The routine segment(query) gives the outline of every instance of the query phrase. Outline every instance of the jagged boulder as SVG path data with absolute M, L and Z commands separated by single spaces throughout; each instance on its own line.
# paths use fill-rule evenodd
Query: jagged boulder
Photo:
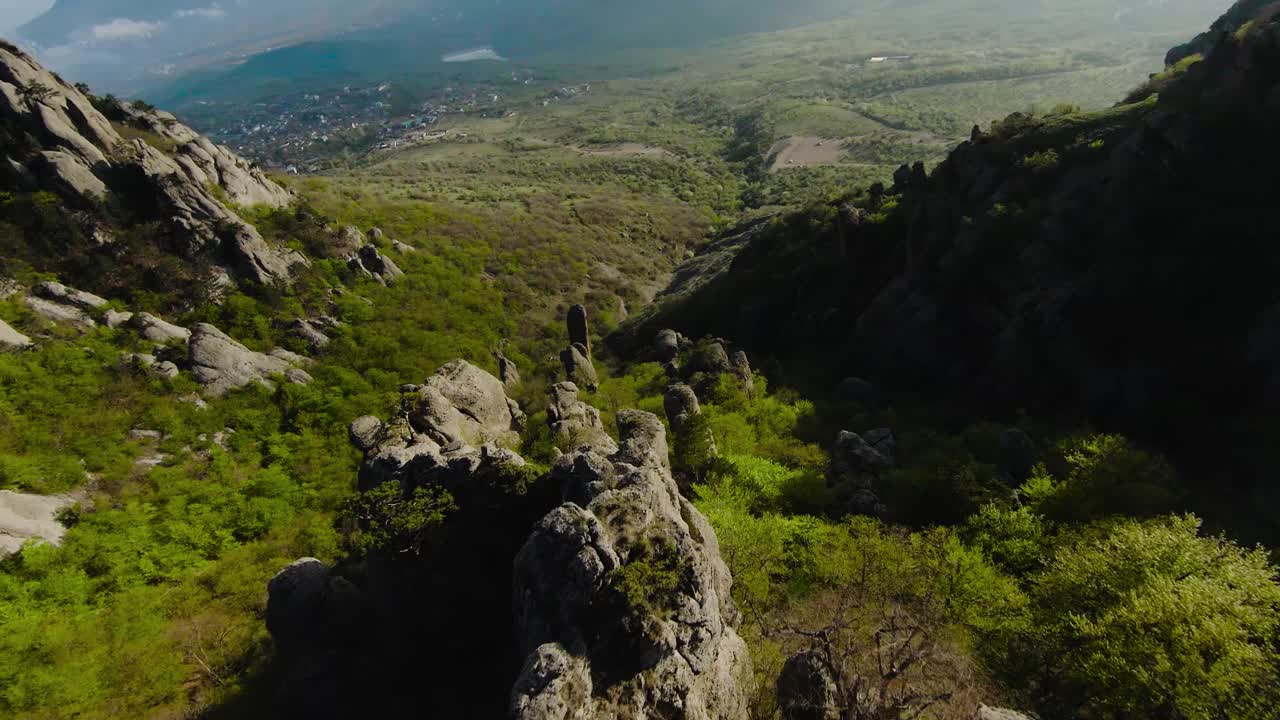
M 659 362 L 664 363 L 675 362 L 678 357 L 681 347 L 680 336 L 676 331 L 668 328 L 659 331 L 655 339 L 654 346 L 654 351 Z
M 840 720 L 842 714 L 838 701 L 835 677 L 827 663 L 818 652 L 806 651 L 792 656 L 786 662 L 776 681 L 776 691 L 783 720 Z
M 353 421 L 349 427 L 349 436 L 353 444 L 364 453 L 376 446 L 383 430 L 384 426 L 381 420 L 372 416 L 364 416 Z
M 701 414 L 700 406 L 697 395 L 691 387 L 682 383 L 669 386 L 664 396 L 664 408 L 668 422 L 673 432 L 679 433 L 686 421 L 690 418 Z
M 125 311 L 107 310 L 103 315 L 103 320 L 108 327 L 112 329 L 117 329 L 126 326 L 134 317 L 134 313 Z
M 38 540 L 59 545 L 66 529 L 57 519 L 60 512 L 74 504 L 72 499 L 62 496 L 45 496 L 5 491 L 0 491 L 0 558 L 18 552 L 27 540 Z
M 385 282 L 389 284 L 402 277 L 404 273 L 391 259 L 380 253 L 377 247 L 373 245 L 366 245 L 358 251 L 359 258 L 366 269 L 378 276 Z
M 511 713 L 520 720 L 552 718 L 630 718 L 679 717 L 703 720 L 746 718 L 751 665 L 745 644 L 735 631 L 739 616 L 730 596 L 732 579 L 720 555 L 715 533 L 704 517 L 680 493 L 670 472 L 664 426 L 654 415 L 633 411 L 619 412 L 620 450 L 610 458 L 588 451 L 562 456 L 552 473 L 575 497 L 542 519 L 515 560 L 513 587 L 517 637 L 527 661 L 512 691 Z M 620 590 L 620 579 L 637 572 L 654 572 L 659 579 L 629 596 Z
M 255 230 L 227 208 L 210 188 L 215 186 L 236 204 L 285 206 L 292 197 L 260 171 L 226 149 L 214 145 L 168 114 L 115 104 L 112 119 L 171 141 L 173 146 L 164 153 L 141 139 L 125 140 L 87 96 L 16 48 L 7 44 L 0 48 L 0 114 L 40 144 L 28 157 L 10 158 L 6 166 L 26 184 L 60 194 L 72 205 L 90 209 L 101 199 L 113 199 L 135 211 L 140 220 L 160 222 L 170 230 L 173 250 L 189 258 L 201 253 L 216 263 L 228 262 L 244 278 L 261 283 L 288 282 L 293 266 L 307 262 L 300 254 L 269 246 Z M 95 227 L 95 238 L 108 235 Z
M 588 358 L 592 356 L 589 330 L 588 315 L 585 306 L 578 303 L 569 309 L 566 320 L 569 339 L 571 345 L 581 345 L 583 354 Z
M 494 351 L 494 357 L 499 369 L 499 377 L 506 389 L 510 390 L 520 385 L 522 380 L 518 367 L 514 361 L 509 358 L 499 349 Z
M 488 442 L 511 443 L 516 439 L 514 431 L 519 425 L 501 381 L 482 369 L 462 360 L 455 360 L 442 367 L 419 388 L 416 402 L 409 412 L 409 421 L 415 431 L 428 436 L 442 445 L 457 443 L 480 445 Z
M 827 475 L 827 484 L 834 490 L 837 497 L 855 514 L 882 515 L 887 511 L 876 493 L 881 474 L 895 466 L 893 434 L 886 431 L 872 431 L 866 435 L 876 441 L 876 446 L 861 435 L 843 430 L 839 434 L 832 451 L 832 456 Z
M 313 350 L 319 350 L 328 346 L 332 340 L 313 322 L 302 318 L 298 318 L 289 324 L 289 332 L 304 342 Z
M 2 320 L 0 320 L 0 352 L 8 351 L 21 350 L 30 347 L 32 343 L 31 339 L 27 336 L 19 332 Z
M 551 401 L 547 413 L 547 422 L 553 435 L 561 445 L 577 448 L 590 447 L 603 454 L 610 455 L 617 451 L 617 446 L 605 429 L 599 411 L 579 398 L 579 389 L 572 382 L 561 382 L 551 388 Z
M 560 357 L 567 381 L 585 389 L 589 392 L 594 392 L 597 388 L 598 376 L 586 348 L 580 344 L 575 344 L 562 351 Z
M 271 387 L 270 377 L 282 374 L 288 381 L 299 384 L 308 384 L 312 379 L 307 373 L 284 359 L 250 350 L 213 326 L 202 322 L 194 327 L 189 341 L 187 361 L 196 380 L 205 386 L 205 393 L 210 396 L 221 396 L 234 389 L 255 383 Z

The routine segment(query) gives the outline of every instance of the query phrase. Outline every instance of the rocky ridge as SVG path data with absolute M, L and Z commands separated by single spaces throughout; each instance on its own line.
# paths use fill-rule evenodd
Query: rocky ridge
M 208 257 L 226 282 L 229 276 L 263 284 L 289 282 L 293 266 L 307 263 L 302 255 L 270 246 L 255 229 L 229 209 L 220 197 L 237 204 L 282 207 L 292 202 L 289 193 L 242 159 L 202 137 L 166 113 L 117 105 L 107 108 L 109 119 L 84 92 L 62 80 L 16 47 L 0 43 L 0 121 L 17 141 L 5 150 L 0 169 L 0 187 L 27 191 L 48 190 L 60 196 L 71 206 L 85 210 L 90 233 L 106 246 L 113 242 L 112 234 L 94 219 L 102 202 L 127 207 L 141 221 L 158 221 L 166 226 L 174 250 L 184 258 Z

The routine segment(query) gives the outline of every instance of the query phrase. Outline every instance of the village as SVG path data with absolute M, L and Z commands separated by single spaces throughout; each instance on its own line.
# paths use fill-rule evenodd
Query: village
M 439 126 L 445 117 L 503 118 L 513 116 L 525 107 L 544 107 L 590 92 L 590 84 L 540 89 L 533 78 L 512 72 L 511 82 L 503 85 L 454 83 L 431 91 L 426 97 L 386 82 L 364 87 L 345 86 L 327 94 L 305 93 L 278 96 L 270 101 L 229 108 L 203 103 L 207 115 L 225 117 L 233 112 L 236 120 L 216 122 L 209 134 L 213 139 L 269 169 L 292 174 L 316 172 L 331 166 L 336 159 L 362 156 L 369 153 L 422 144 L 467 139 L 467 132 Z

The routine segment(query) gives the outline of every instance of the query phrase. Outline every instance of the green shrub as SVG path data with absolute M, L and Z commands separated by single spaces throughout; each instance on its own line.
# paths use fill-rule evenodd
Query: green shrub
M 1133 447 L 1124 437 L 1104 434 L 1071 438 L 1059 447 L 1060 459 L 1054 463 L 1057 473 L 1052 473 L 1043 465 L 1037 467 L 1021 491 L 1035 511 L 1052 520 L 1064 522 L 1084 522 L 1117 515 L 1147 517 L 1177 509 L 1183 496 L 1174 469 L 1165 459 Z
M 1191 515 L 1143 522 L 1127 520 L 1101 530 L 1085 532 L 1061 547 L 1031 586 L 1035 621 L 1025 667 L 1031 670 L 1045 711 L 1060 717 L 1178 717 L 1190 720 L 1272 718 L 1280 696 L 1275 637 L 1280 625 L 1280 585 L 1264 551 L 1242 549 L 1224 538 L 1199 536 L 1200 522 Z

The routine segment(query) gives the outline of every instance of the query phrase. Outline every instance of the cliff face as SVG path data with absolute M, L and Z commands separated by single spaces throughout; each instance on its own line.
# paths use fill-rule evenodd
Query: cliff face
M 163 229 L 156 250 L 190 260 L 199 258 L 211 264 L 214 282 L 225 282 L 228 276 L 258 283 L 288 283 L 292 267 L 306 262 L 302 255 L 270 246 L 253 227 L 243 221 L 224 204 L 287 206 L 290 194 L 226 148 L 216 146 L 167 114 L 100 102 L 113 117 L 108 118 L 90 98 L 13 46 L 0 43 L 0 129 L 6 140 L 0 165 L 0 189 L 16 193 L 50 192 L 61 198 L 92 245 L 110 246 L 116 234 L 138 224 L 158 223 Z
M 1265 437 L 1280 399 L 1280 298 L 1274 282 L 1280 259 L 1267 213 L 1280 187 L 1280 140 L 1272 130 L 1280 120 L 1280 23 L 1270 5 L 1242 2 L 1227 15 L 1252 19 L 1219 23 L 1234 28 L 1201 45 L 1202 60 L 1186 60 L 1154 80 L 1145 100 L 1099 113 L 1040 117 L 1012 116 L 962 144 L 930 174 L 921 166 L 900 169 L 891 188 L 875 188 L 835 205 L 733 231 L 676 274 L 681 283 L 611 340 L 616 347 L 633 351 L 667 326 L 694 336 L 711 333 L 736 337 L 761 357 L 775 356 L 785 378 L 821 391 L 852 375 L 980 412 L 1028 410 L 1040 416 L 1091 422 L 1155 441 L 1242 489 L 1265 481 Z M 1233 447 L 1230 459 L 1208 448 Z

